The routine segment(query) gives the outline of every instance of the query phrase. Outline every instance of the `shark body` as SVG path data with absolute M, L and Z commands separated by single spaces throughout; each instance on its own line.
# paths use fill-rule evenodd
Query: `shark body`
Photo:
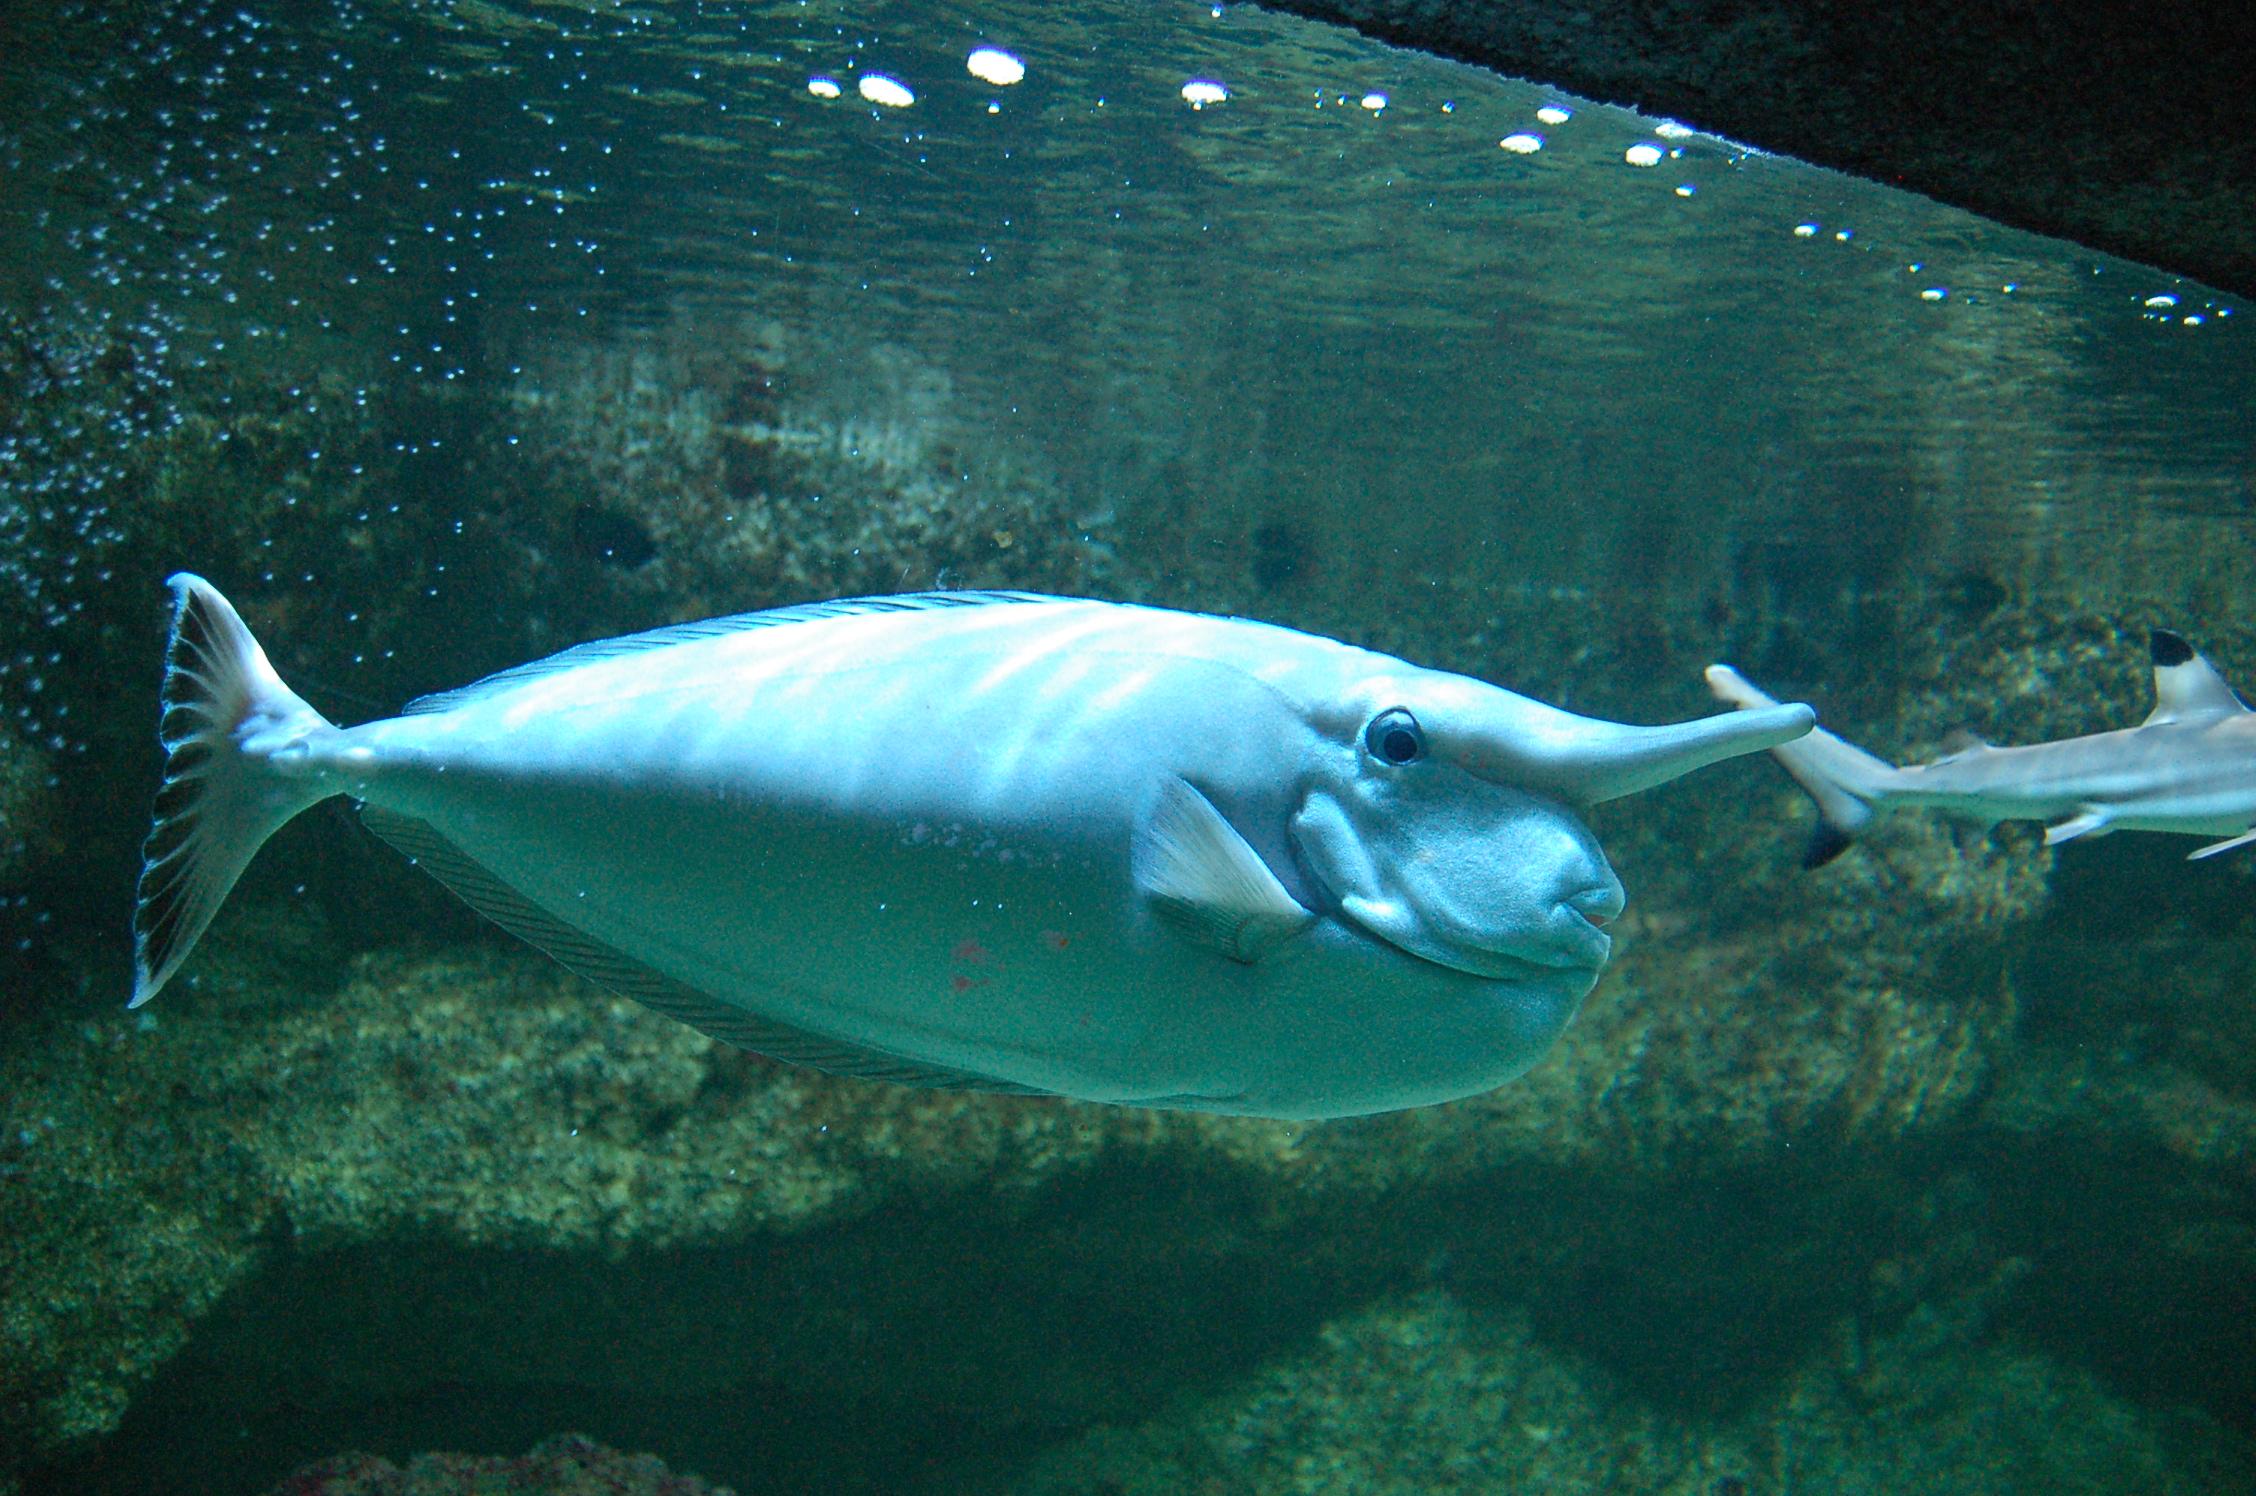
M 2139 726 L 2021 746 L 1973 745 L 1923 765 L 1896 766 L 1821 728 L 1770 752 L 1817 805 L 1821 821 L 1804 863 L 1816 867 L 1843 853 L 1875 815 L 1900 807 L 1927 807 L 1986 825 L 2008 820 L 2043 820 L 2047 845 L 2119 830 L 2159 831 L 2218 838 L 2189 854 L 2197 860 L 2256 840 L 2256 717 L 2215 668 L 2179 634 L 2157 628 L 2150 639 L 2155 688 L 2155 708 Z M 1715 696 L 1743 709 L 1772 705 L 1772 698 L 1720 663 L 1705 673 Z

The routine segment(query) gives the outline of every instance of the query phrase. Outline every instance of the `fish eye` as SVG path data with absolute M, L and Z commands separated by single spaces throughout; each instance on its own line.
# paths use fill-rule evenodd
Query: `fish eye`
M 1426 741 L 1424 731 L 1413 715 L 1404 708 L 1391 708 L 1375 716 L 1366 728 L 1364 742 L 1367 752 L 1385 764 L 1401 766 L 1416 762 L 1426 755 Z

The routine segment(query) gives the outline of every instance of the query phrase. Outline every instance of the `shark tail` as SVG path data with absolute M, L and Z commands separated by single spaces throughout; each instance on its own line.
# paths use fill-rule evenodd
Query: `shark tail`
M 1802 859 L 1804 868 L 1822 867 L 1844 853 L 1877 812 L 1879 793 L 1898 768 L 1824 729 L 1817 727 L 1801 738 L 1769 749 L 1770 753 L 1816 805 L 1820 819 Z M 1736 707 L 1749 710 L 1775 706 L 1775 701 L 1727 665 L 1715 664 L 1705 674 L 1714 696 Z
M 137 887 L 133 923 L 135 978 L 131 1008 L 148 1002 L 179 968 L 260 846 L 289 819 L 336 790 L 305 770 L 304 741 L 331 725 L 283 683 L 245 624 L 218 590 L 199 577 L 182 572 L 168 579 L 173 608 L 160 701 L 159 741 L 167 755 Z

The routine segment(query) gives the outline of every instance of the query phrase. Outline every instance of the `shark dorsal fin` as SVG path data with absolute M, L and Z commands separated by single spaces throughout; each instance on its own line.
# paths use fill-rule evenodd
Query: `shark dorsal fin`
M 1941 757 L 1938 762 L 1951 760 L 1990 749 L 1992 745 L 1985 739 L 1969 730 L 1957 729 L 1946 735 L 1941 746 Z
M 2156 703 L 2144 726 L 2245 712 L 2249 710 L 2215 668 L 2178 633 L 2158 628 L 2151 631 L 2150 644 L 2155 684 Z

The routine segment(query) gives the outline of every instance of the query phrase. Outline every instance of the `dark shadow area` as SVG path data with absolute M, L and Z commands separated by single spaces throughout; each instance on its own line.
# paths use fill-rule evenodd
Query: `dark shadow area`
M 2093 1367 L 2128 1397 L 2159 1405 L 2195 1404 L 2237 1429 L 2256 1433 L 2256 1356 L 2251 1356 L 2252 1326 L 2256 1326 L 2256 1189 L 2189 1175 L 2180 1159 L 2123 1147 L 2105 1134 L 2050 1138 L 2034 1148 L 1984 1149 L 2006 1250 L 2028 1257 L 2034 1267 L 2003 1321 Z
M 2186 855 L 2204 845 L 2203 839 L 2185 836 L 2128 834 L 2062 846 L 2050 882 L 2050 897 L 2033 934 L 2037 943 L 2055 939 L 2134 939 L 2196 930 L 2211 938 L 2226 935 L 2256 936 L 2256 889 L 2250 874 L 2256 860 L 2244 849 L 2188 867 Z
M 2067 1054 L 2078 1065 L 2132 1084 L 2125 1066 L 2148 1066 L 2142 1084 L 2153 1087 L 2162 1066 L 2229 1097 L 2248 1100 L 2248 1057 L 2256 1047 L 2256 882 L 2256 860 L 2236 863 L 2246 849 L 2187 866 L 2183 856 L 2200 842 L 2188 837 L 2127 835 L 2062 850 L 2043 915 L 2011 958 L 2012 980 L 2021 1002 L 2021 1035 L 2035 1060 L 2041 1050 Z
M 2174 1163 L 2087 1141 L 2024 1142 L 1971 1132 L 1878 1160 L 1843 1155 L 1721 1175 L 1637 1181 L 1523 1167 L 1432 1194 L 1335 1200 L 1330 1218 L 1278 1211 L 1274 1189 L 1209 1171 L 1109 1170 L 1030 1198 L 891 1212 L 833 1230 L 712 1249 L 607 1255 L 379 1242 L 333 1250 L 278 1244 L 262 1274 L 220 1304 L 109 1439 L 30 1476 L 27 1493 L 261 1493 L 302 1464 L 352 1448 L 399 1460 L 433 1449 L 512 1456 L 567 1430 L 743 1491 L 905 1492 L 1001 1487 L 1035 1453 L 1099 1424 L 1131 1425 L 1308 1345 L 1327 1322 L 1381 1295 L 1437 1284 L 1477 1308 L 1525 1310 L 1544 1339 L 1589 1361 L 1631 1397 L 1695 1417 L 1729 1416 L 1771 1393 L 1847 1318 L 1880 1335 L 1922 1313 L 1958 1339 L 2016 1330 L 2098 1369 L 2130 1397 L 2160 1406 L 2194 1405 L 2256 1430 L 2256 1366 L 2245 1353 L 2256 1290 L 2249 1264 L 2256 1200 Z
M 109 1440 L 30 1477 L 27 1491 L 153 1496 L 263 1492 L 302 1463 L 353 1448 L 399 1460 L 432 1448 L 514 1456 L 562 1429 L 660 1458 L 743 1492 L 916 1490 L 943 1473 L 1027 1453 L 1096 1421 L 1147 1417 L 1168 1397 L 1247 1368 L 1299 1339 L 1393 1273 L 1385 1253 L 1333 1240 L 1304 1253 L 1255 1228 L 1256 1202 L 1227 1183 L 1120 1173 L 1051 1194 L 1022 1214 L 991 1207 L 888 1216 L 826 1233 L 724 1249 L 604 1256 L 381 1243 L 331 1251 L 278 1248 L 265 1271 L 218 1306 Z
M 1784 1169 L 1625 1188 L 1562 1175 L 1506 1191 L 1483 1187 L 1441 1201 L 1435 1225 L 1450 1240 L 1448 1284 L 1471 1302 L 1524 1304 L 1542 1336 L 1604 1366 L 1639 1397 L 1696 1415 L 1737 1408 L 1773 1387 L 1840 1315 L 1862 1307 L 1872 1264 L 1907 1245 L 1906 1208 L 1918 1195 L 1917 1184 L 1892 1175 L 1831 1171 Z

